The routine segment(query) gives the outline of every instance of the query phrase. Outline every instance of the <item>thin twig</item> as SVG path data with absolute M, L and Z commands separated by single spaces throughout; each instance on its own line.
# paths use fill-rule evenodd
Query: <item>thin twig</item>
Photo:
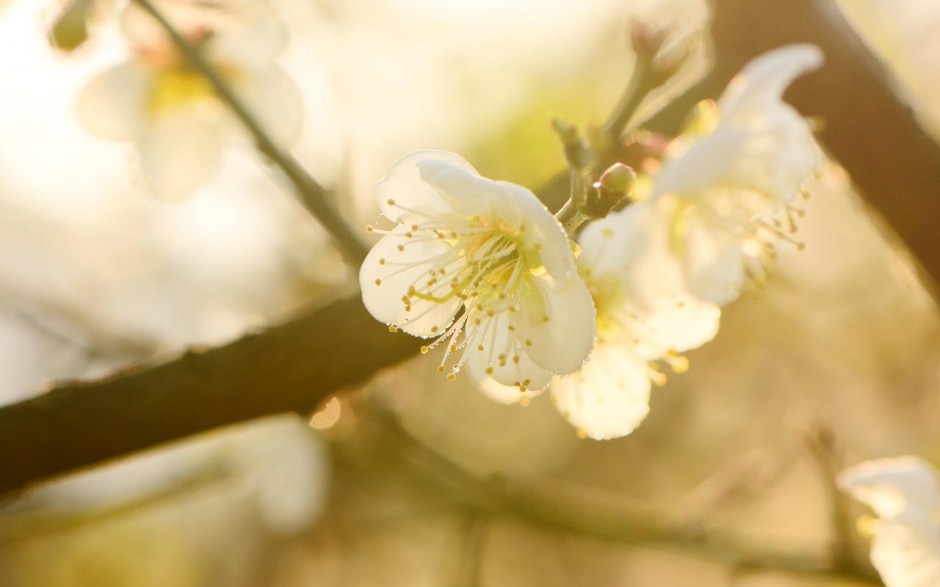
M 627 504 L 622 499 L 592 493 L 583 487 L 566 487 L 540 479 L 510 479 L 478 476 L 456 464 L 407 433 L 390 413 L 379 407 L 361 427 L 355 440 L 360 446 L 355 451 L 358 459 L 369 458 L 369 466 L 378 463 L 407 470 L 419 484 L 430 486 L 434 495 L 452 495 L 460 505 L 490 516 L 510 516 L 545 529 L 614 543 L 655 548 L 723 564 L 733 568 L 737 574 L 775 571 L 844 579 L 867 585 L 882 585 L 871 569 L 858 567 L 844 561 L 833 561 L 826 552 L 774 548 L 762 545 L 747 536 L 714 532 L 704 535 L 683 522 L 681 513 L 647 505 Z M 347 455 L 354 453 L 343 449 L 341 442 L 338 447 Z
M 243 124 L 253 137 L 260 152 L 269 158 L 284 174 L 290 182 L 304 207 L 316 218 L 324 229 L 329 232 L 346 261 L 353 267 L 359 267 L 368 252 L 368 248 L 330 202 L 328 190 L 317 182 L 294 157 L 277 146 L 261 125 L 247 109 L 229 86 L 203 57 L 199 50 L 180 34 L 150 0 L 134 0 L 160 24 L 183 55 L 211 84 L 220 100 L 225 103 Z

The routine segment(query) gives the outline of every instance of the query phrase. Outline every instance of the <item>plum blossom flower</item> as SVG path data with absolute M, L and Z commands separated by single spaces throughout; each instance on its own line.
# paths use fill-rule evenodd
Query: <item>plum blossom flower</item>
M 630 434 L 648 414 L 651 383 L 662 384 L 666 376 L 655 365 L 663 363 L 676 372 L 686 371 L 689 362 L 680 353 L 697 347 L 714 338 L 718 330 L 720 311 L 716 305 L 701 301 L 677 291 L 660 298 L 650 307 L 637 305 L 629 277 L 635 269 L 627 264 L 630 255 L 624 255 L 621 241 L 635 232 L 636 210 L 632 206 L 586 226 L 579 239 L 582 252 L 578 259 L 579 268 L 592 294 L 597 314 L 597 337 L 594 350 L 587 364 L 578 373 L 554 379 L 551 386 L 552 399 L 561 413 L 586 436 L 596 439 L 608 439 Z M 646 274 L 645 279 L 656 279 L 656 273 Z
M 661 385 L 666 379 L 659 365 L 666 365 L 676 372 L 685 371 L 689 363 L 680 353 L 700 346 L 716 336 L 721 311 L 717 306 L 678 292 L 658 299 L 652 308 L 636 305 L 628 277 L 634 269 L 629 264 L 631 256 L 623 254 L 635 231 L 637 206 L 631 206 L 586 226 L 579 238 L 581 253 L 577 260 L 579 270 L 591 293 L 596 309 L 596 337 L 594 349 L 586 364 L 573 374 L 553 379 L 549 388 L 553 402 L 561 414 L 585 436 L 598 440 L 615 438 L 631 433 L 647 417 L 652 382 Z M 529 395 L 484 379 L 479 385 L 490 397 L 508 403 L 527 400 Z M 645 277 L 655 279 L 655 272 Z
M 170 199 L 188 196 L 218 170 L 225 145 L 241 131 L 240 124 L 216 96 L 211 83 L 185 59 L 159 23 L 133 1 L 122 11 L 120 24 L 133 57 L 91 79 L 78 98 L 79 117 L 90 132 L 102 138 L 134 142 L 144 178 L 156 194 Z M 296 86 L 274 63 L 286 40 L 286 32 L 268 4 L 257 0 L 221 1 L 161 0 L 155 4 L 177 31 L 196 47 L 275 141 L 284 144 L 296 140 L 303 107 Z
M 843 471 L 838 478 L 840 488 L 870 507 L 878 518 L 859 525 L 871 536 L 871 561 L 888 587 L 933 587 L 940 584 L 940 486 L 936 469 L 918 457 L 908 456 L 867 461 Z
M 783 219 L 794 229 L 792 205 L 804 182 L 818 166 L 818 153 L 809 124 L 793 109 L 782 101 L 782 92 L 798 76 L 819 66 L 823 58 L 818 48 L 812 45 L 792 45 L 772 51 L 750 62 L 731 83 L 716 104 L 703 103 L 688 130 L 670 143 L 658 173 L 647 179 L 648 189 L 640 205 L 637 239 L 643 242 L 643 263 L 660 268 L 661 278 L 638 283 L 636 290 L 651 302 L 679 286 L 698 298 L 722 305 L 736 299 L 748 281 L 765 278 L 767 262 L 774 256 L 773 243 L 781 238 L 795 243 L 784 228 Z
M 376 186 L 375 195 L 382 214 L 397 225 L 391 230 L 370 229 L 384 235 L 367 256 L 359 272 L 364 305 L 376 319 L 416 336 L 435 339 L 421 350 L 425 352 L 442 343 L 446 349 L 439 369 L 453 378 L 465 365 L 475 377 L 489 376 L 500 383 L 523 390 L 543 389 L 554 373 L 569 373 L 580 368 L 591 349 L 594 336 L 594 309 L 588 289 L 577 273 L 570 242 L 561 225 L 532 193 L 519 185 L 483 178 L 461 157 L 447 152 L 423 151 L 408 155 L 394 164 Z

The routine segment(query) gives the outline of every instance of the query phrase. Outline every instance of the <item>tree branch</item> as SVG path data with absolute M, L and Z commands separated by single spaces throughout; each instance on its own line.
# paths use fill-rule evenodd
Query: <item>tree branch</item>
M 154 367 L 137 368 L 99 381 L 66 383 L 39 397 L 0 409 L 0 492 L 21 488 L 29 483 L 233 423 L 282 412 L 309 412 L 324 398 L 342 388 L 359 385 L 383 367 L 395 364 L 417 353 L 421 340 L 402 334 L 392 335 L 365 310 L 358 294 L 328 304 L 291 321 L 210 351 L 190 350 L 174 360 Z
M 20 488 L 27 484 L 224 425 L 279 412 L 309 410 L 328 395 L 368 379 L 371 375 L 416 353 L 420 342 L 405 335 L 392 336 L 365 311 L 357 294 L 263 332 L 207 352 L 188 353 L 173 361 L 95 382 L 64 385 L 42 396 L 0 409 L 0 491 Z M 822 114 L 827 124 L 819 139 L 846 168 L 862 191 L 894 227 L 933 278 L 940 278 L 940 252 L 932 224 L 940 215 L 940 150 L 916 123 L 910 109 L 897 99 L 879 65 L 834 10 L 829 0 L 719 0 L 714 21 L 718 60 L 715 71 L 653 121 L 661 129 L 675 128 L 698 99 L 717 96 L 744 61 L 772 47 L 793 42 L 814 42 L 822 47 L 828 59 L 823 70 L 797 81 L 789 96 L 804 114 Z

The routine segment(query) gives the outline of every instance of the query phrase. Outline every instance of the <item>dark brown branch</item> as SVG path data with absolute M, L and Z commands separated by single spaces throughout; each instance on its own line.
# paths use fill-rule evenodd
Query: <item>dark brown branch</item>
M 90 383 L 69 383 L 36 398 L 0 409 L 0 492 L 16 489 L 29 483 L 211 429 L 275 413 L 310 411 L 325 397 L 345 387 L 360 384 L 383 367 L 394 364 L 418 352 L 419 340 L 403 334 L 394 335 L 369 315 L 356 294 L 303 315 L 287 323 L 241 339 L 226 346 L 202 352 L 191 351 L 170 362 Z
M 356 295 L 282 325 L 206 353 L 189 354 L 166 364 L 98 382 L 63 386 L 43 396 L 0 409 L 0 491 L 15 489 L 36 481 L 221 426 L 277 412 L 310 410 L 322 397 L 363 381 L 379 370 L 416 353 L 418 341 L 403 335 L 392 336 L 369 316 Z M 933 234 L 933 221 L 940 216 L 940 150 L 917 125 L 910 110 L 897 99 L 880 67 L 826 0 L 720 0 L 715 19 L 718 65 L 713 73 L 654 121 L 660 129 L 674 128 L 697 99 L 716 96 L 745 61 L 768 49 L 792 42 L 814 42 L 822 47 L 828 60 L 823 70 L 797 81 L 789 97 L 805 115 L 822 115 L 827 124 L 819 139 L 846 168 L 861 189 L 915 253 L 931 277 L 940 278 L 940 249 Z
M 657 130 L 674 133 L 684 113 L 699 99 L 717 97 L 736 72 L 755 55 L 786 44 L 808 42 L 818 45 L 825 53 L 825 64 L 820 70 L 795 81 L 785 98 L 805 116 L 819 116 L 824 124 L 817 137 L 831 155 L 845 168 L 864 197 L 883 217 L 919 262 L 926 275 L 925 285 L 933 291 L 940 280 L 940 255 L 935 224 L 940 215 L 940 146 L 918 123 L 910 107 L 897 97 L 890 77 L 878 60 L 860 40 L 832 0 L 716 0 L 713 30 L 717 60 L 711 73 L 679 100 L 673 103 L 652 122 Z

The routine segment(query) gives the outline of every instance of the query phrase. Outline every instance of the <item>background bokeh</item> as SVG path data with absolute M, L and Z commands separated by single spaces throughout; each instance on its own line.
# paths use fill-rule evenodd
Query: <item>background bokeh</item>
M 797 552 L 824 553 L 834 537 L 831 467 L 875 457 L 909 453 L 940 461 L 938 398 L 940 321 L 910 259 L 834 162 L 810 185 L 799 235 L 807 250 L 783 249 L 771 285 L 727 308 L 716 341 L 688 354 L 692 368 L 654 391 L 649 419 L 631 436 L 608 442 L 581 440 L 544 397 L 525 407 L 493 404 L 464 379 L 451 383 L 436 373 L 434 360 L 412 360 L 327 403 L 311 421 L 288 415 L 221 431 L 67 478 L 7 499 L 0 514 L 0 585 L 22 586 L 599 585 L 772 587 L 853 584 L 849 580 L 739 566 L 653 539 L 610 540 L 552 527 L 518 510 L 479 507 L 479 487 L 447 477 L 452 466 L 481 480 L 525 480 L 526 485 L 572 497 L 549 506 L 589 521 L 594 513 L 578 509 L 599 500 L 623 512 L 667 511 L 670 520 L 735 537 L 742 545 Z M 229 149 L 221 175 L 183 203 L 153 199 L 137 174 L 129 146 L 95 139 L 75 117 L 74 98 L 92 75 L 120 59 L 124 51 L 112 18 L 99 21 L 94 41 L 68 56 L 49 47 L 45 34 L 57 4 L 10 0 L 0 16 L 0 298 L 0 402 L 9 403 L 40 393 L 52 380 L 93 376 L 190 344 L 219 344 L 291 311 L 300 302 L 354 280 L 326 238 L 246 141 Z M 485 175 L 538 187 L 565 164 L 548 122 L 555 115 L 583 124 L 602 120 L 620 92 L 633 60 L 622 33 L 630 17 L 673 28 L 677 37 L 707 33 L 708 7 L 694 0 L 450 2 L 426 0 L 271 0 L 290 28 L 291 43 L 279 62 L 301 89 L 306 111 L 302 137 L 294 152 L 316 177 L 336 187 L 336 204 L 357 227 L 375 220 L 371 187 L 393 161 L 413 149 L 446 149 L 462 153 Z M 843 0 L 847 15 L 895 73 L 897 86 L 932 133 L 940 132 L 940 89 L 933 74 L 940 65 L 940 11 L 931 1 Z

